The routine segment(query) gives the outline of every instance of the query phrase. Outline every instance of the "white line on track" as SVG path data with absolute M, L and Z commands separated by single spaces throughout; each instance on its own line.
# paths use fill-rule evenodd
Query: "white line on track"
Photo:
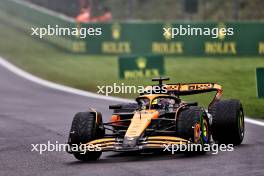
M 263 126 L 262 127 L 264 126 L 264 122 L 256 120 L 246 117 L 245 120 L 245 122 L 259 126 Z
M 15 66 L 1 57 L 0 58 L 0 65 L 7 69 L 13 73 L 21 77 L 30 81 L 46 87 L 69 93 L 86 97 L 98 99 L 111 101 L 126 102 L 134 102 L 134 101 L 130 99 L 120 98 L 108 96 L 101 95 L 94 93 L 81 90 L 62 85 L 55 83 L 42 79 L 24 71 L 21 69 Z M 264 122 L 256 120 L 246 117 L 245 120 L 245 122 L 259 126 L 264 126 Z
M 107 96 L 102 95 L 94 93 L 81 90 L 66 86 L 55 83 L 42 79 L 31 74 L 15 66 L 1 57 L 0 58 L 0 65 L 1 65 L 10 71 L 23 78 L 38 84 L 43 86 L 62 91 L 73 94 L 91 98 L 106 100 L 110 101 L 127 102 L 134 102 L 133 100 L 129 99 L 115 97 Z

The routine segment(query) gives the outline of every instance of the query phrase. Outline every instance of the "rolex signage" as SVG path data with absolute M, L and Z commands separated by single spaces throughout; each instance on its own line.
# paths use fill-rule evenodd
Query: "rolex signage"
M 109 24 L 110 30 L 109 28 L 110 35 L 106 36 L 101 43 L 101 53 L 104 54 L 129 54 L 132 52 L 131 45 L 131 41 L 124 39 L 122 33 L 122 25 L 118 23 L 112 23 L 114 24 Z M 108 38 L 110 39 L 107 39 Z
M 161 76 L 165 74 L 164 65 L 164 60 L 163 56 L 157 55 L 151 55 L 147 56 L 124 56 L 119 58 L 119 77 L 122 79 L 138 78 L 149 77 L 154 77 Z
M 118 23 L 114 23 L 111 27 L 112 37 L 115 41 L 116 40 L 120 39 L 121 33 L 121 27 Z
M 228 40 L 224 40 L 229 37 L 227 37 L 224 31 L 226 31 L 228 30 L 226 25 L 224 23 L 220 23 L 216 26 L 218 29 L 218 35 L 216 39 L 211 41 L 205 41 L 204 44 L 204 54 L 206 55 L 223 56 L 227 55 L 229 56 L 233 55 L 233 56 L 237 55 L 237 42 L 230 39 Z
M 180 56 L 212 56 L 216 57 L 221 56 L 232 56 L 236 57 L 241 56 L 264 56 L 264 34 L 263 30 L 264 26 L 264 22 L 245 22 L 241 23 L 235 22 L 211 22 L 203 23 L 191 22 L 187 23 L 173 22 L 164 23 L 158 22 L 151 22 L 147 23 L 139 22 L 130 23 L 122 22 L 113 22 L 115 23 L 99 24 L 93 24 L 96 27 L 102 27 L 103 34 L 100 38 L 88 36 L 86 39 L 87 53 L 93 54 L 116 55 L 147 55 Z M 178 28 L 181 26 L 187 30 L 184 35 L 177 34 L 172 36 L 172 32 L 168 32 L 164 33 L 164 29 L 173 29 Z M 92 24 L 82 24 L 86 25 L 90 27 Z M 180 31 L 175 30 L 174 34 Z M 205 34 L 205 29 L 209 29 Z M 198 31 L 204 31 L 200 34 Z
M 79 53 L 101 55 L 113 55 L 117 56 L 128 55 L 159 55 L 176 57 L 177 56 L 182 57 L 189 56 L 193 57 L 200 56 L 204 56 L 212 58 L 219 57 L 239 57 L 243 56 L 247 57 L 264 56 L 264 21 L 245 21 L 241 22 L 237 21 L 207 22 L 188 21 L 190 22 L 172 21 L 168 22 L 154 21 L 147 22 L 143 21 L 124 22 L 118 21 L 106 23 L 88 23 L 76 24 L 75 21 L 65 21 L 60 18 L 43 13 L 24 5 L 20 5 L 14 1 L 0 1 L 0 7 L 4 12 L 13 16 L 19 22 L 15 26 L 22 31 L 28 31 L 28 29 L 23 23 L 30 23 L 32 26 L 45 27 L 48 20 L 50 26 L 56 26 L 74 28 L 83 28 L 87 29 L 92 28 L 102 28 L 102 35 L 87 35 L 84 39 L 79 36 L 63 36 L 46 37 L 42 39 L 50 43 L 73 53 Z M 141 71 L 136 74 L 132 74 L 132 72 L 127 72 L 128 78 L 138 74 L 145 75 L 150 75 L 159 74 L 153 71 L 148 70 L 144 73 L 144 59 L 141 58 L 138 62 L 141 63 Z M 184 26 L 185 30 L 194 31 L 183 35 L 179 35 L 180 29 L 176 30 L 167 30 L 179 28 Z M 231 31 L 227 29 L 232 29 L 232 35 L 225 35 Z M 164 28 L 167 29 L 164 35 Z M 203 31 L 201 36 L 199 31 Z M 211 30 L 204 30 L 205 28 Z M 146 64 L 147 68 L 149 63 Z

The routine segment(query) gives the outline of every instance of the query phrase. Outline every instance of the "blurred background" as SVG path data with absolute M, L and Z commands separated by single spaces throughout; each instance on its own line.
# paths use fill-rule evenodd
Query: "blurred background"
M 93 0 L 26 0 L 33 3 L 73 17 L 77 16 L 81 8 L 85 7 L 89 4 L 92 8 L 92 14 L 95 15 L 102 13 L 104 7 L 108 7 L 112 10 L 113 18 L 116 20 L 197 20 L 201 21 L 206 20 L 262 20 L 264 17 L 264 4 L 262 0 L 161 0 Z
M 0 0 L 0 56 L 27 71 L 42 78 L 80 89 L 97 92 L 97 86 L 118 84 L 125 83 L 125 85 L 152 85 L 150 76 L 140 75 L 132 79 L 121 79 L 119 75 L 119 57 L 123 55 L 161 55 L 164 59 L 164 75 L 171 78 L 170 83 L 183 82 L 216 82 L 224 86 L 224 98 L 234 98 L 241 99 L 247 115 L 257 118 L 264 118 L 264 99 L 257 95 L 257 87 L 256 68 L 264 68 L 264 0 L 258 0 L 121 0 Z M 180 37 L 169 40 L 161 34 L 164 26 L 171 27 L 181 24 L 189 24 L 202 27 L 232 27 L 236 30 L 234 36 L 223 38 L 212 39 L 208 37 Z M 45 27 L 49 25 L 58 25 L 62 27 L 101 27 L 104 35 L 96 37 L 88 37 L 82 40 L 75 37 L 63 36 L 48 36 L 42 39 L 31 35 L 31 27 Z M 183 98 L 187 100 L 197 100 L 203 104 L 207 104 L 211 100 L 207 94 Z M 115 96 L 134 98 L 137 94 L 111 94 Z

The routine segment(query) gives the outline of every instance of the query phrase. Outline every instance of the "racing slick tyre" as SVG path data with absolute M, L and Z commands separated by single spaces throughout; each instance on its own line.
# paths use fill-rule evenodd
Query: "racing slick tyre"
M 209 112 L 212 116 L 212 136 L 215 141 L 221 144 L 230 144 L 239 145 L 243 141 L 245 128 L 244 127 L 244 114 L 242 105 L 240 101 L 238 100 L 233 99 L 229 100 L 225 100 L 214 103 L 209 109 Z
M 95 139 L 102 138 L 104 135 L 104 130 L 102 126 L 102 119 L 100 115 L 96 121 L 96 116 L 94 112 L 78 112 L 74 117 L 71 128 L 69 137 L 69 141 L 68 143 L 72 146 L 73 144 L 77 144 L 79 146 L 88 142 Z M 90 161 L 99 159 L 102 153 L 102 151 L 86 151 L 85 153 L 77 152 L 73 153 L 76 159 L 83 161 Z
M 199 154 L 205 154 L 207 150 L 204 150 L 204 147 L 209 147 L 210 139 L 211 133 L 210 135 L 209 121 L 205 111 L 201 108 L 196 106 L 192 106 L 182 110 L 181 111 L 177 120 L 177 132 L 178 136 L 184 139 L 191 141 L 192 144 L 198 144 L 196 150 L 188 150 L 183 153 L 190 155 Z M 208 146 L 204 145 L 208 143 Z

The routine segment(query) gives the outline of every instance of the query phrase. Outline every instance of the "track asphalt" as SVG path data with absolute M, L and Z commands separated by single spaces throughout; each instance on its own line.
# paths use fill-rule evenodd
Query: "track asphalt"
M 246 131 L 245 138 L 242 145 L 234 148 L 233 152 L 220 152 L 215 155 L 208 153 L 203 156 L 188 157 L 181 154 L 171 155 L 159 155 L 145 154 L 139 155 L 109 152 L 102 155 L 101 159 L 95 162 L 87 163 L 83 163 L 76 160 L 73 156 L 63 152 L 45 152 L 41 155 L 37 152 L 31 152 L 32 147 L 31 144 L 47 144 L 47 141 L 65 143 L 67 140 L 68 134 L 72 119 L 75 113 L 81 111 L 85 111 L 89 107 L 93 107 L 102 112 L 105 122 L 109 119 L 111 113 L 108 109 L 108 105 L 118 103 L 114 101 L 80 96 L 42 86 L 20 77 L 11 72 L 0 65 L 0 176 L 54 176 L 58 175 L 87 176 L 105 175 L 110 176 L 138 176 L 149 175 L 153 176 L 204 175 L 236 175 L 254 175 L 264 176 L 264 127 L 246 123 Z

